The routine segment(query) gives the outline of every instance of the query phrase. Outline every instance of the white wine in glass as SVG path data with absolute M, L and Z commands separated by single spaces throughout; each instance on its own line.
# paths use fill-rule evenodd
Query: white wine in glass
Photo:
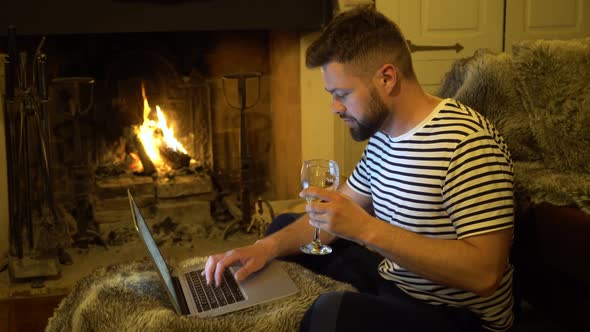
M 339 183 L 339 171 L 338 164 L 332 160 L 320 159 L 304 160 L 301 170 L 301 182 L 304 189 L 308 187 L 319 187 L 330 190 L 337 190 Z M 310 243 L 300 247 L 301 251 L 307 254 L 318 255 L 325 255 L 332 252 L 332 248 L 327 245 L 321 243 L 319 236 L 319 228 L 315 228 L 314 239 Z M 310 197 L 306 197 L 307 203 L 311 202 L 314 198 Z

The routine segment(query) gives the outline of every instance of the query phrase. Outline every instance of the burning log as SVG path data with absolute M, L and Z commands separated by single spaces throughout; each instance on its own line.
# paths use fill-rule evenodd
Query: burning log
M 166 160 L 168 164 L 175 170 L 187 167 L 189 166 L 191 158 L 188 154 L 182 152 L 174 149 L 168 146 L 160 146 L 159 151 L 162 158 Z
M 141 141 L 137 136 L 138 135 L 134 135 L 133 142 L 137 151 L 137 155 L 138 155 L 143 166 L 143 174 L 150 175 L 156 172 L 156 169 L 153 163 L 147 154 L 143 145 Z
M 191 159 L 186 150 L 174 135 L 174 130 L 168 126 L 164 113 L 157 104 L 156 109 L 153 113 L 145 95 L 145 90 L 142 84 L 142 94 L 144 102 L 143 116 L 144 120 L 141 126 L 135 127 L 135 135 L 134 139 L 138 148 L 138 154 L 144 167 L 145 173 L 150 174 L 154 172 L 156 167 L 161 171 L 168 166 L 175 170 L 183 168 L 188 168 Z

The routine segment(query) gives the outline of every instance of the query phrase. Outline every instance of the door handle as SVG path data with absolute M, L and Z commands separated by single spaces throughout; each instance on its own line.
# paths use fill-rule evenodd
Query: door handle
M 456 43 L 453 45 L 442 46 L 432 45 L 418 45 L 414 44 L 409 40 L 407 40 L 408 45 L 411 53 L 423 51 L 429 51 L 450 50 L 455 50 L 457 54 L 458 53 L 465 48 L 461 45 L 462 44 Z

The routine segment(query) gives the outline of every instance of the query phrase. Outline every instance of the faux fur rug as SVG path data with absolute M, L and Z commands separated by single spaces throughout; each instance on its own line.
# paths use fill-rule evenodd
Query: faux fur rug
M 99 269 L 79 281 L 69 295 L 63 299 L 47 326 L 46 332 L 69 331 L 139 331 L 143 332 L 156 331 L 274 331 L 298 331 L 300 322 L 305 312 L 321 293 L 333 291 L 356 291 L 351 286 L 314 273 L 294 263 L 278 262 L 287 271 L 299 288 L 299 293 L 285 299 L 253 307 L 229 314 L 204 319 L 177 315 L 168 299 L 157 273 L 150 262 L 137 261 Z M 183 265 L 204 262 L 206 258 L 198 258 L 178 264 Z
M 518 43 L 513 46 L 514 67 L 519 79 L 519 90 L 526 113 L 529 115 L 530 127 L 543 156 L 543 160 L 549 168 L 570 172 L 590 173 L 590 38 L 565 41 L 557 40 L 537 40 Z
M 477 110 L 491 120 L 504 137 L 511 152 L 515 167 L 515 189 L 517 195 L 526 196 L 536 203 L 545 202 L 562 206 L 577 206 L 590 215 L 590 37 L 565 41 L 557 40 L 543 40 L 525 41 L 514 44 L 512 53 L 494 53 L 486 49 L 479 50 L 471 57 L 456 61 L 451 70 L 445 77 L 438 94 L 441 98 L 451 97 Z

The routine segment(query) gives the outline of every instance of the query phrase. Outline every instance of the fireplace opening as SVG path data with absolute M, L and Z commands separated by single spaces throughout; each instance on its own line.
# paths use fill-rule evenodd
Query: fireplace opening
M 272 199 L 270 184 L 271 140 L 269 31 L 240 31 L 235 32 L 197 32 L 131 33 L 84 35 L 60 35 L 44 37 L 48 94 L 44 107 L 44 125 L 48 137 L 47 150 L 50 157 L 49 171 L 55 212 L 49 217 L 43 213 L 32 215 L 33 219 L 57 219 L 67 225 L 67 231 L 47 232 L 42 222 L 36 232 L 37 244 L 63 248 L 72 237 L 74 247 L 86 248 L 94 244 L 118 244 L 128 236 L 119 233 L 101 234 L 100 229 L 109 229 L 109 224 L 131 221 L 126 189 L 131 190 L 144 216 L 172 229 L 181 223 L 210 225 L 217 220 L 227 221 L 235 218 L 231 210 L 231 197 L 245 216 L 243 192 L 246 179 L 249 195 Z M 41 210 L 49 204 L 42 199 L 43 177 L 39 174 L 32 174 L 36 181 L 30 184 L 29 197 L 17 198 L 33 210 Z M 42 162 L 37 153 L 40 149 L 32 129 L 29 150 L 32 173 L 40 171 Z M 19 37 L 19 49 L 35 50 L 42 36 Z M 248 152 L 247 173 L 244 172 L 244 146 Z M 254 212 L 256 201 L 249 201 L 247 206 Z M 18 110 L 10 108 L 15 115 L 12 119 L 18 122 Z M 240 101 L 246 101 L 247 109 L 240 109 Z

